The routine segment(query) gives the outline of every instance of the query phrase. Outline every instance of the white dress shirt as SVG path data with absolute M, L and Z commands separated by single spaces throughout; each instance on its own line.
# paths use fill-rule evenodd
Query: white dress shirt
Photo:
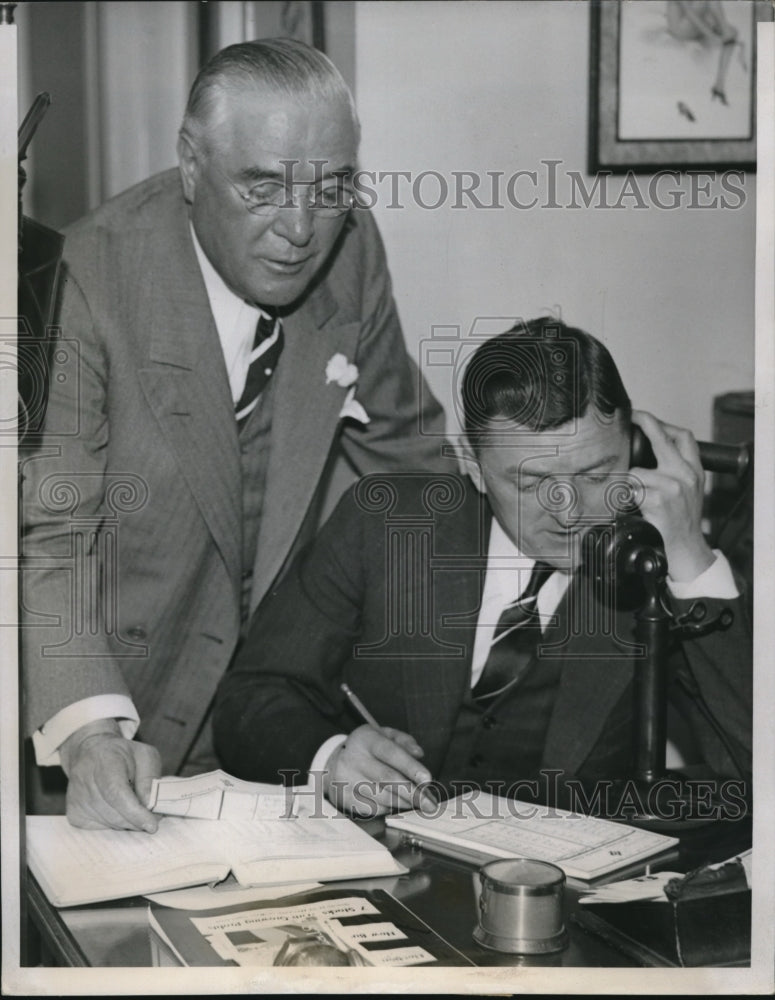
M 269 315 L 257 307 L 249 304 L 231 291 L 214 268 L 200 246 L 192 227 L 191 234 L 213 314 L 223 353 L 234 403 L 238 402 L 244 390 L 259 316 Z
M 257 323 L 263 311 L 247 303 L 228 288 L 203 251 L 191 226 L 190 232 L 222 349 L 234 404 L 241 398 L 245 386 Z M 58 765 L 60 761 L 58 748 L 76 730 L 87 723 L 110 718 L 117 719 L 123 737 L 132 738 L 139 725 L 139 716 L 131 699 L 127 695 L 103 694 L 74 702 L 58 712 L 32 735 L 37 764 L 42 765 Z

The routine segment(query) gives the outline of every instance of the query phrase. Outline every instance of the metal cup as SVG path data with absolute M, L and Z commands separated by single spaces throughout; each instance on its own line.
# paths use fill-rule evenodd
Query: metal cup
M 522 857 L 491 862 L 481 868 L 479 874 L 480 886 L 478 894 L 479 922 L 473 933 L 474 939 L 484 947 L 502 952 L 528 954 L 544 954 L 559 951 L 567 946 L 568 936 L 563 921 L 563 901 L 565 874 L 558 866 Z

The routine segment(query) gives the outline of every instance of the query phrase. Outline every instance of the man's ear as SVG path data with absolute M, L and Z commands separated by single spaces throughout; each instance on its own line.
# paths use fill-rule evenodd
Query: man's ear
M 196 151 L 192 140 L 188 134 L 181 130 L 178 137 L 177 148 L 180 172 L 186 201 L 190 204 L 193 202 L 199 173 L 199 163 Z
M 486 487 L 482 475 L 479 461 L 475 453 L 466 436 L 462 435 L 458 448 L 458 456 L 460 465 L 462 472 L 470 477 L 476 488 L 480 493 L 486 494 Z

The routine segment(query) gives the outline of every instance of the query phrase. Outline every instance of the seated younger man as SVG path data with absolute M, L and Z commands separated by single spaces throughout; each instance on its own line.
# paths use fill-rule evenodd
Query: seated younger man
M 633 410 L 609 351 L 590 335 L 551 320 L 537 320 L 486 341 L 474 353 L 463 376 L 462 396 L 472 482 L 453 476 L 368 476 L 349 490 L 311 547 L 258 610 L 242 652 L 219 688 L 215 714 L 216 742 L 224 767 L 241 778 L 306 782 L 308 771 L 323 770 L 325 792 L 339 807 L 372 814 L 424 801 L 416 787 L 432 779 L 451 789 L 460 781 L 507 793 L 509 786 L 551 768 L 584 779 L 627 777 L 631 772 L 634 673 L 645 653 L 633 638 L 633 609 L 609 606 L 582 570 L 582 539 L 588 526 L 610 518 L 624 493 L 661 534 L 668 566 L 667 593 L 676 618 L 701 597 L 710 620 L 726 607 L 734 612 L 733 626 L 674 642 L 669 657 L 669 696 L 683 714 L 709 772 L 744 778 L 751 770 L 752 640 L 735 578 L 723 554 L 710 548 L 700 528 L 704 478 L 696 442 L 690 433 Z M 629 470 L 631 421 L 635 420 L 651 441 L 657 468 Z M 379 728 L 364 723 L 340 686 L 344 681 L 376 718 Z

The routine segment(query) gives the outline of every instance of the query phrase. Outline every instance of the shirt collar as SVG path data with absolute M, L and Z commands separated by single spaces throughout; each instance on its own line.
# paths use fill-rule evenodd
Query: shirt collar
M 517 545 L 511 540 L 496 518 L 494 516 L 492 520 L 489 547 L 489 557 L 509 557 L 516 558 L 524 562 L 527 567 L 530 568 L 534 560 L 524 556 Z
M 245 301 L 228 287 L 214 267 L 203 250 L 197 238 L 193 225 L 190 222 L 190 230 L 194 247 L 206 289 L 217 330 L 222 339 L 228 332 L 234 328 L 243 309 L 250 309 L 255 313 L 256 319 L 260 315 L 268 315 L 261 309 Z
M 513 600 L 518 576 L 524 588 L 536 559 L 524 555 L 519 548 L 510 538 L 495 517 L 493 517 L 491 527 L 489 543 L 487 569 L 495 588 L 505 599 Z

